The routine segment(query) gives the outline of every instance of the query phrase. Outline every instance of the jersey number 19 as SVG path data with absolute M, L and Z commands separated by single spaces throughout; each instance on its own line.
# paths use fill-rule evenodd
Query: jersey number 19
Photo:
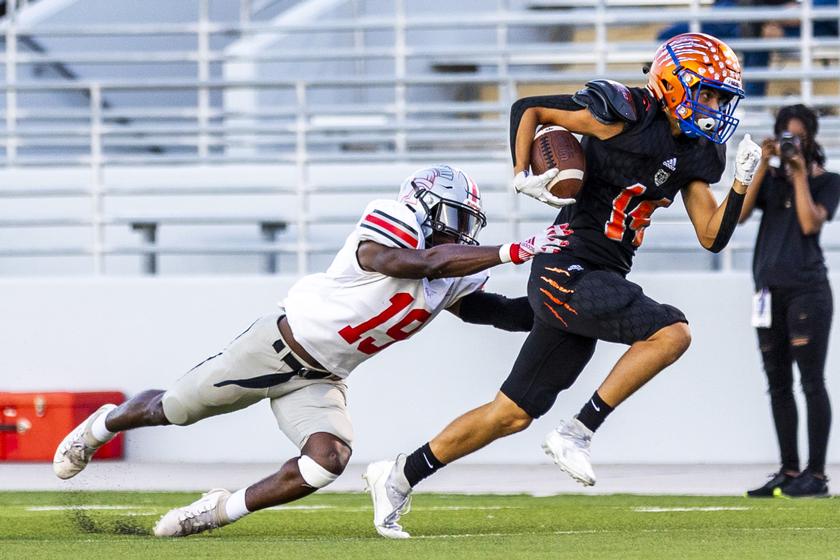
M 431 317 L 431 313 L 422 308 L 416 308 L 411 310 L 399 321 L 388 329 L 385 334 L 392 339 L 377 346 L 375 338 L 368 336 L 362 339 L 363 334 L 383 324 L 411 305 L 414 301 L 414 297 L 408 293 L 398 293 L 390 298 L 390 306 L 377 315 L 355 326 L 345 326 L 339 331 L 339 335 L 349 344 L 353 344 L 361 340 L 358 346 L 359 351 L 369 355 L 377 353 L 395 342 L 407 339 L 416 330 Z M 407 332 L 406 328 L 414 322 L 419 324 L 413 329 Z

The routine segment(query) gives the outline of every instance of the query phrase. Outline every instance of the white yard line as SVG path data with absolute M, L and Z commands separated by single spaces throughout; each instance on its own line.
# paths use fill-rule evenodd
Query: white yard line
M 278 505 L 265 509 L 270 510 L 319 510 L 340 509 L 338 506 L 328 505 Z
M 411 539 L 447 539 L 470 538 L 493 538 L 506 537 L 559 535 L 557 536 L 570 535 L 612 534 L 628 532 L 630 530 L 616 529 L 598 529 L 596 530 L 577 530 L 555 531 L 543 533 L 533 532 L 487 533 L 474 533 L 427 535 L 412 536 Z M 837 528 L 819 527 L 795 527 L 771 528 L 732 528 L 727 530 L 743 532 L 769 532 L 790 531 L 799 532 L 833 530 Z M 696 529 L 634 529 L 633 532 L 644 533 L 671 533 L 684 531 L 705 530 L 701 528 Z
M 637 507 L 633 508 L 633 512 L 648 513 L 683 512 L 705 512 L 728 511 L 747 511 L 751 509 L 750 507 L 730 506 L 709 506 L 687 507 L 658 507 L 652 506 L 650 507 Z
M 38 506 L 24 506 L 26 511 L 35 512 L 46 512 L 76 510 L 115 510 L 119 511 L 148 510 L 155 505 L 146 504 L 142 505 L 60 505 Z M 343 512 L 358 512 L 371 511 L 373 506 L 342 506 L 321 504 L 323 505 L 280 505 L 265 509 L 273 511 L 312 511 L 329 510 Z M 414 511 L 490 511 L 512 509 L 523 509 L 523 506 L 422 506 L 414 508 Z
M 73 510 L 129 510 L 148 509 L 150 505 L 65 505 L 59 506 L 27 506 L 25 511 L 38 512 L 62 511 Z

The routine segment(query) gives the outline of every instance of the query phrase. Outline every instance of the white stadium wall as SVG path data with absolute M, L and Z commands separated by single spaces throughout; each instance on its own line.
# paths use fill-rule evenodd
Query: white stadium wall
M 130 395 L 146 388 L 163 388 L 196 363 L 216 352 L 261 314 L 272 312 L 293 279 L 277 277 L 158 278 L 154 279 L 1 280 L 3 350 L 0 354 L 0 389 L 17 391 L 48 390 L 122 390 Z M 596 463 L 773 463 L 777 452 L 754 332 L 749 326 L 751 283 L 747 274 L 661 274 L 633 276 L 652 297 L 679 306 L 691 320 L 694 341 L 687 355 L 614 413 L 599 433 L 593 450 Z M 447 314 L 410 341 L 396 345 L 363 365 L 350 378 L 350 405 L 356 431 L 355 462 L 388 457 L 426 441 L 455 416 L 492 398 L 515 358 L 524 335 L 495 331 L 488 327 L 465 325 Z M 278 462 L 295 451 L 277 429 L 266 401 L 246 410 L 185 428 L 173 427 L 139 430 L 128 435 L 127 456 L 134 461 Z M 540 448 L 541 437 L 560 419 L 575 413 L 621 353 L 621 346 L 603 343 L 574 387 L 560 396 L 553 410 L 528 430 L 486 448 L 467 460 L 486 463 L 533 463 L 545 461 Z M 512 295 L 524 292 L 525 269 L 516 273 L 492 277 L 489 289 Z M 836 377 L 840 346 L 833 335 L 827 370 L 829 389 L 836 397 L 840 392 Z M 829 461 L 840 462 L 840 445 L 829 445 Z M 832 279 L 836 292 L 840 278 Z

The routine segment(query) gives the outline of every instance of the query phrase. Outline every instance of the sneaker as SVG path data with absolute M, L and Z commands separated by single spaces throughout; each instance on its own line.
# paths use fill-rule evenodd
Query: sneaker
M 772 474 L 769 480 L 762 486 L 752 490 L 748 490 L 744 496 L 748 497 L 758 498 L 763 497 L 773 497 L 775 490 L 784 487 L 795 479 L 796 477 L 780 471 L 780 472 Z
M 227 516 L 225 508 L 226 503 L 231 494 L 227 489 L 212 489 L 195 502 L 184 507 L 173 509 L 160 518 L 153 530 L 155 537 L 181 537 L 199 533 L 221 527 L 231 523 Z
M 810 470 L 806 469 L 789 483 L 783 487 L 774 489 L 774 496 L 781 497 L 795 498 L 802 497 L 828 497 L 828 493 L 827 478 L 820 478 L 814 475 Z
M 91 427 L 95 419 L 101 415 L 106 414 L 117 407 L 113 404 L 107 404 L 102 406 L 66 436 L 58 446 L 54 456 L 53 467 L 55 474 L 62 479 L 68 479 L 73 477 L 83 470 L 87 465 L 96 451 L 108 441 L 102 442 L 95 439 L 91 432 Z
M 547 435 L 542 445 L 545 452 L 560 468 L 574 479 L 585 486 L 595 485 L 596 479 L 590 460 L 590 448 L 593 432 L 575 418 L 570 421 L 564 421 L 554 430 Z
M 410 499 L 411 489 L 403 473 L 406 455 L 400 454 L 395 461 L 382 461 L 369 464 L 363 476 L 372 498 L 374 510 L 374 525 L 378 533 L 384 537 L 394 539 L 406 539 L 411 537 L 398 522 L 401 516 L 410 512 Z

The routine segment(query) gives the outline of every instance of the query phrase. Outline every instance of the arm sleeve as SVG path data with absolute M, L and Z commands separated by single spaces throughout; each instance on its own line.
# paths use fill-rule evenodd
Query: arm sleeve
M 405 206 L 394 200 L 375 200 L 368 205 L 357 225 L 357 229 L 359 241 L 370 240 L 388 247 L 411 249 L 423 249 L 424 241 L 418 224 L 413 212 Z
M 832 178 L 815 193 L 815 202 L 823 206 L 827 212 L 827 220 L 832 220 L 836 212 L 840 198 L 840 175 L 832 174 Z
M 490 325 L 501 330 L 526 332 L 532 329 L 534 314 L 526 296 L 511 299 L 499 294 L 478 291 L 461 298 L 459 315 L 462 320 L 468 323 Z
M 730 189 L 723 215 L 718 232 L 709 251 L 716 253 L 720 252 L 728 243 L 737 225 L 745 195 L 737 193 L 734 189 Z

